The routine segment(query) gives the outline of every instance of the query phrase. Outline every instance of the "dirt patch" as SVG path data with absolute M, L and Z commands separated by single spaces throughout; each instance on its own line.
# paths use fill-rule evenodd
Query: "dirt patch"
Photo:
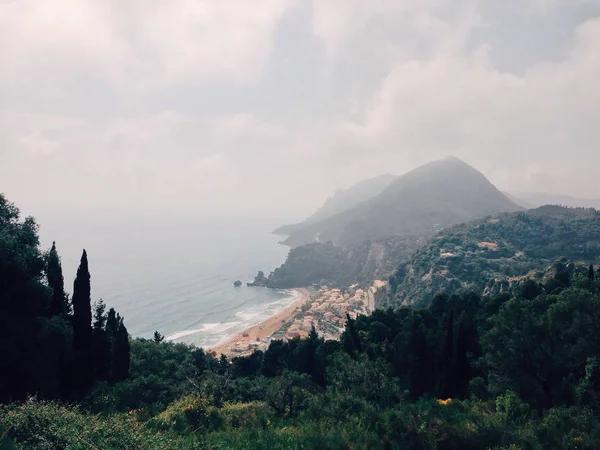
M 481 241 L 483 242 L 479 242 L 478 245 L 481 248 L 487 248 L 488 250 L 497 251 L 498 249 L 498 244 L 491 242 Z

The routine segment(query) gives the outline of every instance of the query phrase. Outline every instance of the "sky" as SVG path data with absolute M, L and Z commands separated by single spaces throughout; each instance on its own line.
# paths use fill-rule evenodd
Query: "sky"
M 401 174 L 421 164 L 453 154 L 482 171 L 497 187 L 514 193 L 532 191 L 588 197 L 600 195 L 600 0 L 124 0 L 0 0 L 0 191 L 28 213 L 166 215 L 196 214 L 200 216 L 265 215 L 300 218 L 309 214 L 337 189 L 383 173 Z

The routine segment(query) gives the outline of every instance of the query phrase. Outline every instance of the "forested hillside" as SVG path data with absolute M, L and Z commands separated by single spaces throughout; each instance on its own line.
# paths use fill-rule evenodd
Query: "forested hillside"
M 377 310 L 372 316 L 349 320 L 341 342 L 323 341 L 315 332 L 308 338 L 273 342 L 268 350 L 230 361 L 184 345 L 161 342 L 161 338 L 132 341 L 131 377 L 112 386 L 100 382 L 80 407 L 36 399 L 0 406 L 0 442 L 3 448 L 99 448 L 358 449 L 596 449 L 600 444 L 600 307 L 600 284 L 593 269 L 581 267 L 570 276 L 559 270 L 549 282 L 511 295 L 503 294 L 483 302 L 477 295 L 436 296 L 428 309 Z
M 195 347 L 167 342 L 157 331 L 153 340 L 129 338 L 121 317 L 98 302 L 92 315 L 90 276 L 86 252 L 82 256 L 71 299 L 66 295 L 57 250 L 40 251 L 34 219 L 20 220 L 15 206 L 0 196 L 0 322 L 3 340 L 0 349 L 0 449 L 170 449 L 443 449 L 600 449 L 600 280 L 597 266 L 577 263 L 596 254 L 597 211 L 554 209 L 529 213 L 481 221 L 482 228 L 469 226 L 460 236 L 489 239 L 512 235 L 510 242 L 542 261 L 570 245 L 572 261 L 557 262 L 542 272 L 547 275 L 486 299 L 469 292 L 433 295 L 426 308 L 379 309 L 369 316 L 349 317 L 340 341 L 325 341 L 313 330 L 307 339 L 273 340 L 267 350 L 228 360 Z
M 378 301 L 381 307 L 407 304 L 428 305 L 437 292 L 453 293 L 459 289 L 487 295 L 506 291 L 513 284 L 531 271 L 541 271 L 556 258 L 563 257 L 583 263 L 597 261 L 600 256 L 600 213 L 594 209 L 571 208 L 556 206 L 545 206 L 534 210 L 496 216 L 459 225 L 443 231 L 437 235 L 405 264 L 400 265 L 390 280 L 388 295 Z
M 314 285 L 325 285 L 335 287 L 344 287 L 356 283 L 371 285 L 373 279 L 387 279 L 393 272 L 399 261 L 403 261 L 410 257 L 421 244 L 418 236 L 408 235 L 392 236 L 371 241 L 367 241 L 345 248 L 336 247 L 331 242 L 325 243 L 314 243 L 301 246 L 291 249 L 285 263 L 271 273 L 268 277 L 261 280 L 256 284 L 276 288 L 285 288 L 304 287 Z

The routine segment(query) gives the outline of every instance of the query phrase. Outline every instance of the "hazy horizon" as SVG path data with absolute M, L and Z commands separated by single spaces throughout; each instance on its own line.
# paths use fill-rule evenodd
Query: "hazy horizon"
M 36 216 L 142 217 L 268 217 L 285 221 L 305 218 L 337 190 L 386 172 L 399 175 L 429 161 L 453 154 L 484 173 L 499 189 L 512 193 L 535 192 L 593 198 L 600 173 L 600 86 L 600 2 L 588 0 L 535 0 L 499 2 L 488 0 L 365 1 L 307 0 L 267 0 L 255 3 L 179 0 L 168 2 L 94 2 L 90 0 L 58 0 L 53 3 L 5 0 L 0 4 L 0 190 L 26 213 Z

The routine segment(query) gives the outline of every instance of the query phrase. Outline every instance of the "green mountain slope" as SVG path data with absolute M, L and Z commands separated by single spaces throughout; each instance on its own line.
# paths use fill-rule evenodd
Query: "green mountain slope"
M 360 204 L 378 195 L 398 177 L 390 174 L 385 174 L 378 177 L 361 181 L 346 189 L 337 191 L 332 197 L 328 198 L 324 204 L 312 215 L 300 223 L 281 226 L 272 232 L 275 234 L 282 235 L 289 235 L 298 231 L 309 225 L 329 218 L 344 211 L 351 209 Z
M 347 248 L 335 247 L 331 242 L 325 243 L 313 243 L 300 246 L 291 249 L 284 264 L 272 272 L 268 278 L 259 277 L 255 280 L 254 285 L 282 288 L 304 287 L 314 285 L 325 285 L 339 287 L 346 287 L 355 283 L 366 283 L 370 285 L 374 279 L 387 279 L 393 272 L 399 262 L 408 259 L 420 245 L 418 240 L 413 236 L 391 236 L 373 241 L 365 241 Z
M 590 209 L 545 206 L 534 210 L 501 215 L 459 225 L 443 231 L 437 235 L 424 247 L 415 253 L 408 263 L 400 265 L 390 280 L 389 294 L 378 303 L 380 307 L 407 305 L 427 305 L 438 292 L 450 293 L 463 290 L 471 290 L 484 295 L 495 294 L 505 291 L 516 281 L 531 271 L 540 271 L 558 257 L 565 257 L 577 262 L 594 262 L 600 259 L 600 212 Z
M 284 242 L 289 245 L 296 246 L 312 242 L 324 242 L 331 241 L 336 245 L 345 247 L 365 241 L 392 235 L 417 234 L 425 237 L 433 234 L 437 229 L 500 212 L 516 211 L 522 209 L 512 202 L 489 182 L 484 175 L 457 158 L 448 158 L 427 164 L 399 177 L 378 195 L 349 210 L 319 222 L 307 226 L 291 234 Z

